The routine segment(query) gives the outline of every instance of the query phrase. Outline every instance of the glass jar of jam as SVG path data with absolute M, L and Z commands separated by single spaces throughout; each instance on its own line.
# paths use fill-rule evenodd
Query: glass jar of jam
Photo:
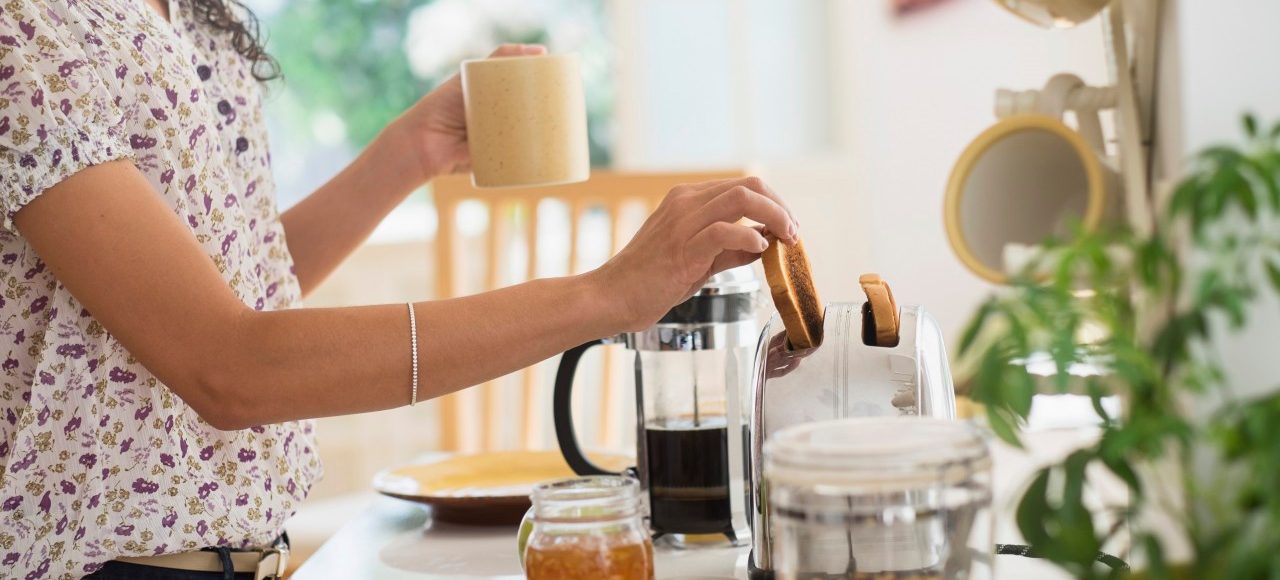
M 650 580 L 654 578 L 654 558 L 651 540 L 642 519 L 642 505 L 637 481 L 628 477 L 604 476 L 578 478 L 542 484 L 534 488 L 532 496 L 533 529 L 524 555 L 525 571 L 529 580 L 595 580 L 605 578 L 616 580 Z

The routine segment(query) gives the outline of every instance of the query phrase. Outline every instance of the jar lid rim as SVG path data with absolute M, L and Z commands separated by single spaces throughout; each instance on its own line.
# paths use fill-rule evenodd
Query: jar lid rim
M 585 476 L 542 483 L 535 486 L 531 498 L 534 519 L 541 521 L 600 521 L 631 516 L 640 513 L 641 507 L 638 482 L 634 478 L 623 476 Z
M 766 471 L 784 469 L 820 473 L 844 473 L 852 477 L 863 475 L 878 479 L 888 476 L 901 476 L 923 471 L 933 472 L 939 469 L 978 468 L 990 461 L 984 436 L 976 427 L 966 422 L 945 419 L 916 417 L 879 417 L 846 419 L 805 424 L 781 430 L 768 440 L 764 450 Z
M 534 494 L 539 495 L 558 494 L 565 493 L 565 499 L 577 498 L 582 499 L 588 499 L 596 497 L 620 495 L 633 495 L 638 493 L 638 483 L 634 478 L 618 475 L 601 475 L 599 476 L 582 476 L 539 483 L 534 488 Z

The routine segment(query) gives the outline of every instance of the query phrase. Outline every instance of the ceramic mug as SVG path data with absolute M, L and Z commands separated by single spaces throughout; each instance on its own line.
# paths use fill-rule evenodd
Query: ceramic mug
M 557 54 L 490 58 L 465 61 L 461 67 L 473 184 L 478 187 L 513 187 L 548 185 L 586 181 L 589 176 L 589 156 L 585 101 L 579 61 L 574 54 Z
M 1088 20 L 1110 4 L 1112 0 L 996 0 L 996 3 L 1017 15 L 1035 24 L 1046 28 L 1055 27 L 1065 28 L 1077 25 Z
M 960 156 L 949 178 L 945 195 L 944 216 L 949 242 L 962 263 L 978 276 L 995 283 L 1008 283 L 1010 272 L 1016 272 L 1037 246 L 1050 237 L 1067 238 L 1077 222 L 1089 232 L 1120 215 L 1121 180 L 1105 154 L 1096 112 L 1077 112 L 1082 131 L 1073 130 L 1060 120 L 1069 92 L 1084 85 L 1075 77 L 1061 74 L 1047 85 L 1033 111 L 1017 113 L 1003 119 L 979 135 Z

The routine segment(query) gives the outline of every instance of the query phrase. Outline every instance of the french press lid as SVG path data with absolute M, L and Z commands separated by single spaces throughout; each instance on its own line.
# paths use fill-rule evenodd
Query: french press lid
M 760 282 L 751 266 L 742 266 L 715 273 L 692 297 L 672 308 L 657 324 L 698 324 L 729 323 L 754 318 L 755 294 L 760 288 Z
M 712 350 L 750 346 L 756 343 L 759 331 L 756 318 L 756 297 L 761 285 L 751 266 L 742 266 L 721 272 L 711 277 L 694 295 L 672 309 L 654 325 L 646 330 L 624 334 L 621 338 L 629 349 L 644 351 L 679 351 Z

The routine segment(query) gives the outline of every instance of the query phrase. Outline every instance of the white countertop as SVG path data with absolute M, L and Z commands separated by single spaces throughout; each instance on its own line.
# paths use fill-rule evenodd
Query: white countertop
M 348 523 L 301 566 L 293 578 L 297 580 L 462 580 L 523 578 L 516 552 L 515 529 L 507 527 L 475 527 L 431 522 L 427 508 L 391 498 L 375 497 L 358 517 Z M 997 444 L 992 450 L 996 476 L 993 507 L 997 514 L 995 535 L 997 543 L 1020 543 L 1012 518 L 1013 506 L 1030 472 L 1046 461 L 1064 455 L 1090 436 L 1079 431 L 1051 431 L 1031 434 L 1027 453 Z M 656 555 L 656 574 L 659 579 L 676 580 L 746 578 L 747 548 L 723 548 L 686 551 L 659 550 Z M 1069 580 L 1070 576 L 1039 560 L 1008 556 L 997 557 L 995 578 L 1013 580 Z
M 412 580 L 460 580 L 524 578 L 516 553 L 516 537 L 514 529 L 505 527 L 476 527 L 431 522 L 428 508 L 389 498 L 375 498 L 359 517 L 345 526 L 295 573 L 294 580 L 345 579 Z M 726 578 L 745 577 L 746 549 L 721 548 L 678 552 L 658 551 L 657 564 L 659 578 Z M 734 575 L 740 559 L 744 575 Z

